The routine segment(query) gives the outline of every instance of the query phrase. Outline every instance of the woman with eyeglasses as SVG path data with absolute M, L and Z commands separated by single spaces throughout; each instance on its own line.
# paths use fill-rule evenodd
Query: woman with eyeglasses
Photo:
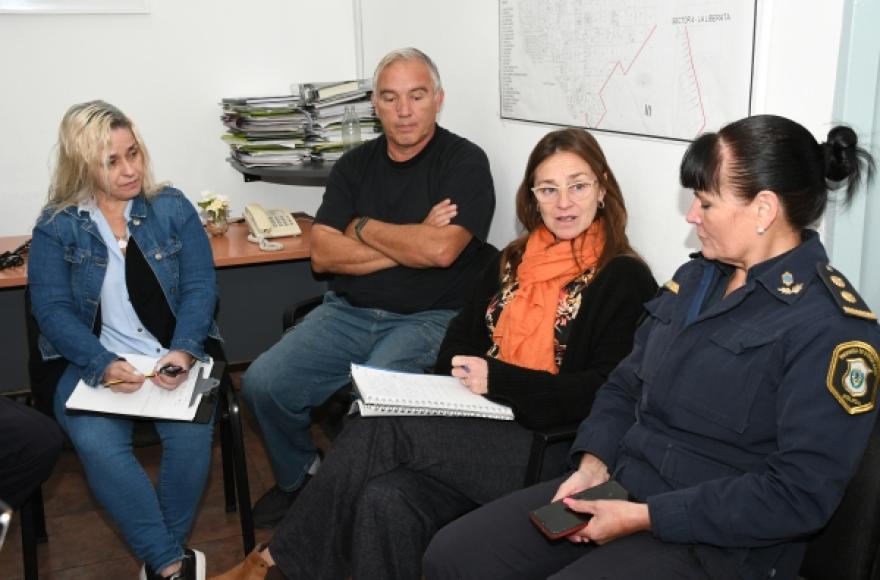
M 147 150 L 133 122 L 117 108 L 100 100 L 70 106 L 60 124 L 55 169 L 46 205 L 33 230 L 28 269 L 32 311 L 40 330 L 39 345 L 44 361 L 63 361 L 63 374 L 52 383 L 55 418 L 69 436 L 84 467 L 90 487 L 138 558 L 145 562 L 140 579 L 204 579 L 205 573 L 203 553 L 185 546 L 209 472 L 213 424 L 154 420 L 163 447 L 159 478 L 155 488 L 132 452 L 132 421 L 122 417 L 87 413 L 66 414 L 65 403 L 80 379 L 93 388 L 110 388 L 122 397 L 143 387 L 146 379 L 121 354 L 145 355 L 156 358 L 156 374 L 150 380 L 161 389 L 174 390 L 183 382 L 193 361 L 222 356 L 213 319 L 217 296 L 211 247 L 194 206 L 180 191 L 153 181 Z
M 532 429 L 560 426 L 581 420 L 589 411 L 595 392 L 613 367 L 629 352 L 636 323 L 657 287 L 648 268 L 631 247 L 625 234 L 626 210 L 619 186 L 597 141 L 584 130 L 566 129 L 547 134 L 533 149 L 516 196 L 516 215 L 526 232 L 502 251 L 475 284 L 472 300 L 451 323 L 440 349 L 435 372 L 455 375 L 469 390 L 513 407 L 515 422 L 470 418 L 434 417 L 352 418 L 340 434 L 320 469 L 291 507 L 267 547 L 259 548 L 244 562 L 216 579 L 297 578 L 328 579 L 352 578 L 420 579 L 422 554 L 435 531 L 458 516 L 522 486 L 532 442 Z
M 850 127 L 834 127 L 822 145 L 802 126 L 784 117 L 761 115 L 737 121 L 693 141 L 679 166 L 682 186 L 692 189 L 695 196 L 685 219 L 694 226 L 703 250 L 678 270 L 659 296 L 646 305 L 648 315 L 636 333 L 634 348 L 603 384 L 570 452 L 575 472 L 512 494 L 466 515 L 437 534 L 425 556 L 425 579 L 681 580 L 795 580 L 809 539 L 829 522 L 858 466 L 876 419 L 880 337 L 876 319 L 841 273 L 831 266 L 813 225 L 823 216 L 830 189 L 846 185 L 846 198 L 851 200 L 863 175 L 870 175 L 874 164 Z M 529 521 L 528 512 L 560 498 L 568 510 L 585 514 L 582 528 L 551 542 Z M 583 501 L 568 497 L 610 479 L 627 489 L 632 500 Z

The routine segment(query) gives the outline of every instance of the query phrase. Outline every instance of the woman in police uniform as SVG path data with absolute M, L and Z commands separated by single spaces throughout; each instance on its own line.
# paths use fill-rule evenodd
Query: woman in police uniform
M 514 493 L 456 521 L 436 535 L 425 558 L 425 578 L 564 579 L 616 578 L 796 578 L 808 536 L 826 525 L 854 474 L 875 421 L 880 337 L 875 317 L 844 277 L 831 266 L 815 231 L 809 228 L 823 216 L 829 189 L 844 185 L 848 202 L 865 172 L 870 179 L 874 164 L 849 127 L 835 127 L 820 145 L 804 127 L 782 117 L 765 115 L 743 119 L 694 141 L 681 163 L 681 183 L 696 195 L 686 219 L 695 226 L 703 250 L 679 270 L 658 297 L 647 304 L 648 315 L 636 334 L 634 348 L 599 391 L 589 417 L 581 425 L 571 453 L 578 468 L 570 476 Z M 570 509 L 594 515 L 587 526 L 564 540 L 549 543 L 529 522 L 525 512 L 603 482 L 611 476 L 629 490 L 633 501 L 565 501 Z

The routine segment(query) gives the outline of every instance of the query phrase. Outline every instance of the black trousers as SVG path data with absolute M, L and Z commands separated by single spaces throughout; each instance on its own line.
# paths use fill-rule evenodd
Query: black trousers
M 574 544 L 565 539 L 548 541 L 529 520 L 528 512 L 549 502 L 564 479 L 558 478 L 514 493 L 463 516 L 436 533 L 426 552 L 423 563 L 425 580 L 545 580 L 726 580 L 738 577 L 730 570 L 707 570 L 693 546 L 661 542 L 646 531 L 615 540 L 602 546 L 591 544 Z
M 0 396 L 0 498 L 15 508 L 20 506 L 37 486 L 49 477 L 61 450 L 64 438 L 58 425 L 49 417 L 29 407 L 15 402 L 4 396 Z
M 421 557 L 435 531 L 461 514 L 522 487 L 532 437 L 531 432 L 513 422 L 466 418 L 428 417 L 354 418 L 348 422 L 316 475 L 303 490 L 282 521 L 268 547 L 281 572 L 288 578 L 376 580 L 418 580 L 421 576 Z

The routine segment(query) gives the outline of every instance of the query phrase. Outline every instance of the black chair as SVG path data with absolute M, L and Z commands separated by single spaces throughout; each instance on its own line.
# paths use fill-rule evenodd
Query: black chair
M 524 483 L 524 488 L 543 481 L 557 477 L 566 472 L 568 468 L 568 453 L 577 431 L 578 423 L 533 431 L 533 438 Z
M 858 470 L 850 483 L 838 508 L 826 527 L 810 541 L 800 572 L 801 576 L 807 580 L 880 580 L 880 558 L 877 553 L 880 546 L 880 421 L 875 426 Z
M 222 379 L 215 395 L 218 404 L 214 422 L 219 423 L 225 506 L 227 514 L 239 510 L 244 555 L 249 554 L 256 545 L 239 402 L 225 365 L 226 358 L 221 346 L 216 342 L 209 351 L 215 361 L 215 368 L 212 374 Z M 29 287 L 25 287 L 25 310 L 29 357 L 28 366 L 33 406 L 52 417 L 52 402 L 55 387 L 67 363 L 61 360 L 43 362 L 38 346 L 39 328 L 32 314 Z M 36 545 L 47 540 L 42 494 L 39 487 L 21 509 L 23 554 L 25 569 L 25 580 L 36 580 L 38 576 Z M 136 421 L 133 436 L 135 447 L 156 444 L 161 441 L 151 421 Z
M 22 551 L 24 574 L 24 580 L 38 580 L 37 544 L 46 543 L 48 539 L 45 523 L 44 507 L 41 489 L 39 485 L 20 508 Z

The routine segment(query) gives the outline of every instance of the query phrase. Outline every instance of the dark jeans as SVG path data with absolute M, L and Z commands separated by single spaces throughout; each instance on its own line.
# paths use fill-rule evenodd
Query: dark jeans
M 513 422 L 466 418 L 430 417 L 354 418 L 346 425 L 320 469 L 285 516 L 269 545 L 271 554 L 285 577 L 338 580 L 351 576 L 355 580 L 420 579 L 422 553 L 436 530 L 460 515 L 522 486 L 531 442 L 531 432 Z
M 4 396 L 0 396 L 0 498 L 13 507 L 19 507 L 35 488 L 49 477 L 60 453 L 63 441 L 63 436 L 57 424 L 52 419 L 33 409 L 17 403 Z
M 663 543 L 646 531 L 612 541 L 602 546 L 591 544 L 574 544 L 565 539 L 548 541 L 529 520 L 528 512 L 549 502 L 564 479 L 559 478 L 518 491 L 468 514 L 446 526 L 436 534 L 426 552 L 423 563 L 425 580 L 546 580 L 727 580 L 738 577 L 730 570 L 706 570 L 692 545 Z

